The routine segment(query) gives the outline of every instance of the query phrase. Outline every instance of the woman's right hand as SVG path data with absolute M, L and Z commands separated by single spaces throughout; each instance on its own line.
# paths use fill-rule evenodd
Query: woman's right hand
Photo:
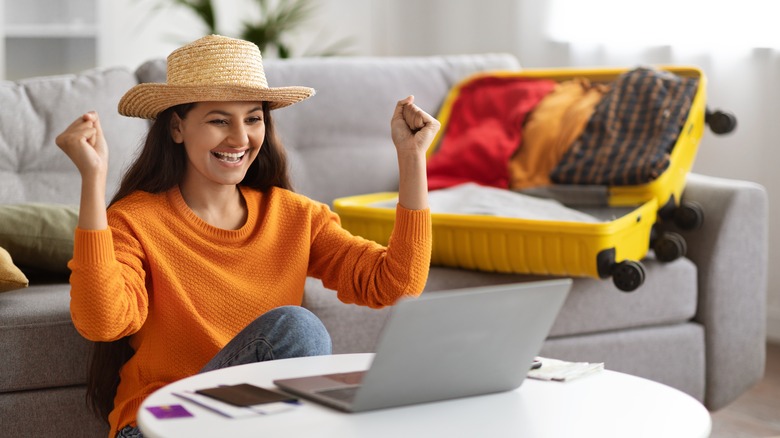
M 108 150 L 97 112 L 92 111 L 84 114 L 76 120 L 55 139 L 56 143 L 75 164 L 83 178 L 101 176 L 106 177 L 108 166 Z
M 57 137 L 55 142 L 75 164 L 81 174 L 82 182 L 78 227 L 85 230 L 102 230 L 108 227 L 106 214 L 105 199 L 108 164 L 108 150 L 98 116 L 96 112 L 88 112 L 76 120 Z

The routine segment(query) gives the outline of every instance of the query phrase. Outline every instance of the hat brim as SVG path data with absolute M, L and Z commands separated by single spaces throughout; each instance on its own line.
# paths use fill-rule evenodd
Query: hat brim
M 233 85 L 193 86 L 173 85 L 162 83 L 145 83 L 134 86 L 121 98 L 118 107 L 119 113 L 126 116 L 153 119 L 161 112 L 168 108 L 181 104 L 212 101 L 265 101 L 270 103 L 270 109 L 276 109 L 288 106 L 306 99 L 315 94 L 315 90 L 308 87 L 293 86 L 287 87 L 262 88 Z

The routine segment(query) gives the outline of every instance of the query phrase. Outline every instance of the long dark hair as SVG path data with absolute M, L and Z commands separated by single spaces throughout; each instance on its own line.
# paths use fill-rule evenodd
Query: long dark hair
M 186 154 L 183 144 L 178 144 L 173 141 L 170 131 L 170 124 L 174 113 L 183 119 L 195 104 L 184 104 L 167 109 L 159 114 L 150 129 L 141 152 L 125 174 L 110 204 L 112 205 L 135 191 L 144 191 L 152 193 L 161 193 L 174 187 L 182 181 L 186 170 Z M 114 406 L 114 399 L 120 381 L 119 374 L 120 369 L 135 353 L 129 343 L 129 336 L 112 342 L 94 342 L 90 358 L 86 397 L 87 403 L 98 417 L 108 422 L 108 417 Z M 292 190 L 288 172 L 287 161 L 283 146 L 277 136 L 268 103 L 263 102 L 263 112 L 265 124 L 265 138 L 257 157 L 251 165 L 240 185 L 257 189 L 264 192 L 274 187 L 278 187 Z

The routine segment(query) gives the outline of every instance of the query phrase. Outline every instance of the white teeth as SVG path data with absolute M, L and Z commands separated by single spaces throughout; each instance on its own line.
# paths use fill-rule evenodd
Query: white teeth
M 226 161 L 237 161 L 239 160 L 245 155 L 246 151 L 242 151 L 242 152 L 235 153 L 223 152 L 213 152 L 214 155 L 219 159 Z

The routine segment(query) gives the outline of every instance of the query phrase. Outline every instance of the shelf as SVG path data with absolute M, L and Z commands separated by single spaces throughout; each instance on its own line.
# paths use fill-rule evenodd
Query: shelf
M 96 65 L 96 54 L 97 38 L 88 37 L 52 38 L 29 38 L 21 37 L 6 39 L 5 44 L 5 68 L 4 75 L 6 80 L 15 80 L 32 77 L 75 73 L 92 68 Z
M 99 24 L 100 11 L 104 2 L 100 0 L 0 0 L 0 79 L 15 80 L 31 77 L 76 73 L 96 67 L 99 41 L 104 30 Z
M 98 33 L 97 26 L 93 25 L 75 24 L 36 24 L 32 25 L 6 25 L 4 31 L 6 38 L 74 38 L 97 37 Z

